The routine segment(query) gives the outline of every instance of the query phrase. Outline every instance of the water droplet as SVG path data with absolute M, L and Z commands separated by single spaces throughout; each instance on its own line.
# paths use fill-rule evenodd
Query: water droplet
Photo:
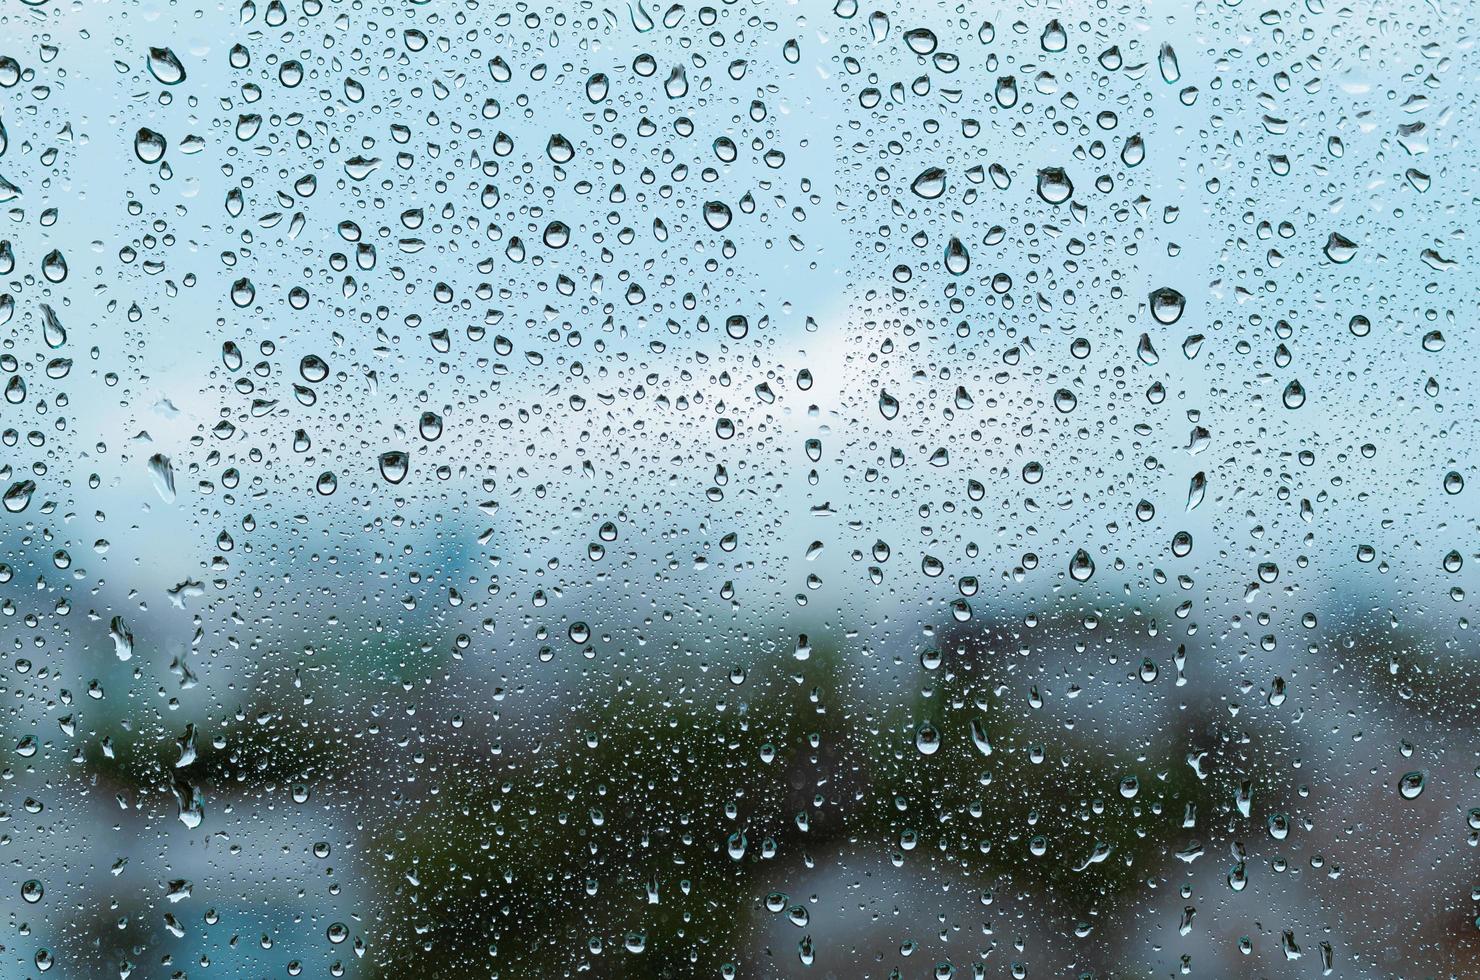
M 712 230 L 719 231 L 727 228 L 732 219 L 732 213 L 729 207 L 721 201 L 708 201 L 703 206 L 703 215 L 706 223 Z
M 557 164 L 564 164 L 570 162 L 575 157 L 575 148 L 565 136 L 557 133 L 550 136 L 547 144 L 546 151 L 548 158 Z
M 148 51 L 148 70 L 160 83 L 170 86 L 183 82 L 186 77 L 185 69 L 173 51 L 167 47 L 150 47 Z
M 1328 259 L 1335 263 L 1342 264 L 1348 262 L 1354 257 L 1357 250 L 1357 244 L 1339 233 L 1331 232 L 1324 247 L 1324 252 Z
M 1068 41 L 1066 32 L 1058 19 L 1052 19 L 1045 25 L 1040 38 L 1040 44 L 1043 50 L 1048 53 L 1062 52 L 1066 49 Z
M 391 484 L 400 484 L 405 478 L 409 469 L 409 456 L 406 452 L 397 450 L 382 453 L 379 458 L 379 466 L 382 477 Z
M 1182 293 L 1170 287 L 1159 287 L 1151 292 L 1149 296 L 1149 303 L 1153 318 L 1159 323 L 1165 325 L 1175 324 L 1182 317 L 1185 306 L 1185 298 Z
M 256 288 L 250 279 L 243 277 L 234 281 L 231 287 L 230 296 L 232 303 L 239 308 L 244 308 L 252 304 L 256 295 Z
M 1148 334 L 1142 333 L 1138 341 L 1137 348 L 1137 356 L 1144 363 L 1148 365 L 1153 365 L 1157 364 L 1159 360 L 1159 356 L 1152 343 Z
M 1415 800 L 1422 794 L 1426 784 L 1426 773 L 1419 771 L 1410 771 L 1401 776 L 1398 783 L 1398 789 L 1402 798 L 1406 800 Z
M 299 370 L 302 378 L 311 383 L 318 383 L 324 381 L 328 376 L 330 370 L 328 364 L 319 356 L 312 354 L 307 354 L 300 359 Z
M 940 197 L 946 189 L 945 171 L 941 168 L 933 166 L 925 169 L 915 178 L 911 185 L 912 191 L 918 196 L 925 199 L 935 199 Z
M 1056 205 L 1068 200 L 1073 195 L 1073 185 L 1065 170 L 1059 167 L 1047 167 L 1039 170 L 1037 176 L 1037 193 L 1044 201 Z
M 135 642 L 133 634 L 124 621 L 121 616 L 113 616 L 110 622 L 108 633 L 114 644 L 114 651 L 118 661 L 129 661 L 133 655 Z
M 147 467 L 156 490 L 163 501 L 168 504 L 174 502 L 176 498 L 175 476 L 173 466 L 169 456 L 162 453 L 155 453 L 148 458 Z
M 1172 84 L 1178 81 L 1181 76 L 1178 60 L 1172 45 L 1164 42 L 1160 47 L 1158 54 L 1158 64 L 1161 75 L 1166 83 Z
M 66 280 L 68 273 L 68 265 L 61 251 L 54 249 L 45 255 L 42 260 L 42 270 L 44 278 L 54 284 L 58 284 Z
M 158 163 L 165 155 L 167 147 L 167 139 L 161 134 L 146 127 L 140 127 L 136 133 L 134 140 L 134 151 L 139 160 L 146 164 Z
M 938 44 L 937 36 L 932 30 L 925 28 L 914 28 L 905 32 L 904 40 L 909 49 L 916 54 L 923 56 L 928 55 L 935 51 Z
M 27 508 L 36 489 L 36 485 L 34 481 L 27 479 L 13 483 L 6 491 L 3 497 L 3 503 L 6 510 L 11 513 L 19 513 Z
M 947 271 L 955 276 L 962 276 L 969 270 L 971 262 L 967 249 L 958 237 L 950 236 L 944 254 L 944 260 Z
M 927 721 L 918 726 L 915 736 L 915 745 L 920 754 L 927 756 L 933 755 L 939 750 L 941 743 L 941 735 L 939 731 L 932 723 Z
M 543 234 L 543 240 L 546 246 L 553 249 L 562 249 L 569 243 L 571 235 L 571 228 L 562 221 L 556 220 L 550 222 L 546 227 Z

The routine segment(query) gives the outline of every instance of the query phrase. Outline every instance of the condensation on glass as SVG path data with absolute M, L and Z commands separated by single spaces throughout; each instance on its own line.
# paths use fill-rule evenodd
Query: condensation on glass
M 12 0 L 0 10 L 0 745 L 0 976 L 22 978 L 403 977 L 1460 977 L 1480 974 L 1480 727 L 1473 617 L 1476 261 L 1476 21 L 1465 3 L 1029 2 L 1019 6 L 756 2 Z

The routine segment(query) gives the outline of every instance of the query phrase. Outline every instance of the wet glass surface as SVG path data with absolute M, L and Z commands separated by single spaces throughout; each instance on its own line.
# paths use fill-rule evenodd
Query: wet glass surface
M 1463 977 L 1480 973 L 1480 769 L 1472 600 L 1478 518 L 1469 457 L 1475 440 L 1475 17 L 1466 3 L 1131 4 L 576 3 L 12 0 L 0 9 L 0 657 L 1 977 L 103 977 Z

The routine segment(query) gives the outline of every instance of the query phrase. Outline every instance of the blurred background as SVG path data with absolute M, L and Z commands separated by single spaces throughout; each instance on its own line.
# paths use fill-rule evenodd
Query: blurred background
M 1474 442 L 1474 13 L 1464 4 L 1047 3 L 929 7 L 815 3 L 169 3 L 53 0 L 0 7 L 0 485 L 0 681 L 8 758 L 0 775 L 4 977 L 1472 976 L 1477 970 L 1480 775 L 1471 617 L 1477 515 L 1468 447 Z

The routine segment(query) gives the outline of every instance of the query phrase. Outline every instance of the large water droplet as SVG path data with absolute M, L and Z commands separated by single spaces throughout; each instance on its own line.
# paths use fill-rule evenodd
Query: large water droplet
M 140 127 L 136 133 L 134 140 L 134 151 L 139 160 L 147 164 L 153 164 L 159 162 L 165 154 L 167 147 L 167 140 L 163 135 L 147 127 Z
M 944 255 L 944 260 L 947 271 L 956 276 L 964 275 L 969 269 L 971 262 L 970 256 L 965 246 L 958 237 L 952 236 L 948 241 Z
M 1185 298 L 1182 293 L 1170 287 L 1160 287 L 1149 293 L 1149 302 L 1152 315 L 1157 322 L 1166 325 L 1171 325 L 1177 322 L 1183 314 L 1185 306 Z
M 382 477 L 391 484 L 399 484 L 405 479 L 409 470 L 409 455 L 404 451 L 395 450 L 382 453 L 379 458 L 379 466 Z
M 938 43 L 937 36 L 932 30 L 925 28 L 915 28 L 905 32 L 904 40 L 909 49 L 917 55 L 928 55 L 935 51 Z
M 1353 258 L 1357 250 L 1357 244 L 1338 232 L 1331 232 L 1324 247 L 1324 254 L 1333 262 L 1340 264 L 1348 262 Z
M 1419 771 L 1410 771 L 1401 776 L 1398 782 L 1398 789 L 1402 798 L 1406 800 L 1413 800 L 1418 798 L 1422 793 L 1426 785 L 1426 773 Z
M 150 47 L 148 53 L 148 68 L 151 74 L 160 82 L 165 85 L 175 85 L 185 80 L 186 74 L 184 67 L 171 49 L 167 47 Z
M 910 189 L 918 196 L 925 199 L 935 199 L 940 197 L 946 189 L 945 171 L 939 167 L 931 166 L 922 171 L 913 181 Z
M 1039 170 L 1037 176 L 1037 193 L 1044 201 L 1056 205 L 1068 200 L 1073 195 L 1073 185 L 1065 170 L 1059 167 L 1047 167 Z

